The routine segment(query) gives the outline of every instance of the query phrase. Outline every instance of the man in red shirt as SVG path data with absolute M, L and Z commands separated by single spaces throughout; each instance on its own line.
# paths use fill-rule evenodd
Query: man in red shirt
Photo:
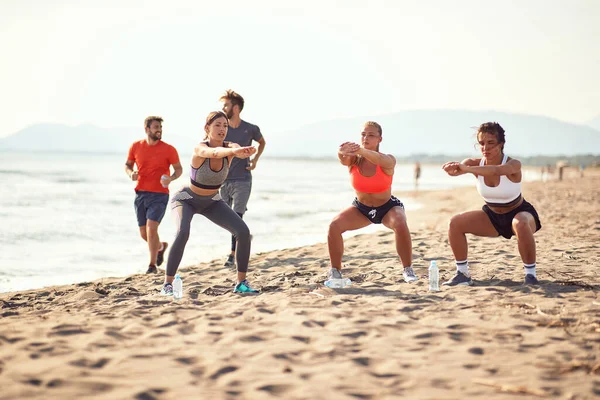
M 149 266 L 146 273 L 158 273 L 157 267 L 162 264 L 168 243 L 159 241 L 158 227 L 164 215 L 169 198 L 168 184 L 182 175 L 182 168 L 176 148 L 162 141 L 162 118 L 157 116 L 150 116 L 145 119 L 144 125 L 147 138 L 133 143 L 130 148 L 125 166 L 126 173 L 133 181 L 137 181 L 134 205 L 141 237 L 148 243 L 150 258 Z M 170 173 L 170 166 L 173 166 L 174 174 Z M 134 165 L 137 165 L 137 170 L 134 170 Z

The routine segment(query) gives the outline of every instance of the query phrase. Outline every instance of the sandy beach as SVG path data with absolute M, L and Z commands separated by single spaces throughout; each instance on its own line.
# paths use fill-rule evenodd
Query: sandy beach
M 417 194 L 425 208 L 407 213 L 412 234 L 415 270 L 421 279 L 411 285 L 403 282 L 391 230 L 347 239 L 344 274 L 354 282 L 350 288 L 332 289 L 323 286 L 328 260 L 326 243 L 252 255 L 249 279 L 264 292 L 254 296 L 242 296 L 231 293 L 235 272 L 222 266 L 222 260 L 181 268 L 186 296 L 179 303 L 158 294 L 164 277 L 141 275 L 0 295 L 0 399 L 272 399 L 505 399 L 524 398 L 592 399 L 600 397 L 600 174 L 586 173 L 586 177 L 524 184 L 524 197 L 537 208 L 544 228 L 536 234 L 539 287 L 522 286 L 524 271 L 514 239 L 469 237 L 471 270 L 476 286 L 444 288 L 439 293 L 428 292 L 427 269 L 431 259 L 439 263 L 442 281 L 450 278 L 455 269 L 446 233 L 448 219 L 458 212 L 481 208 L 482 202 L 474 187 Z

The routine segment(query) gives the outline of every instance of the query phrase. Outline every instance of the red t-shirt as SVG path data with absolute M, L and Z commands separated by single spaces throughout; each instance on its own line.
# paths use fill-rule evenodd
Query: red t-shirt
M 167 143 L 160 141 L 153 145 L 149 145 L 145 139 L 132 143 L 129 150 L 128 157 L 128 161 L 132 161 L 137 165 L 138 175 L 137 185 L 135 191 L 143 191 L 163 193 L 169 193 L 168 188 L 164 188 L 160 182 L 162 174 L 171 175 L 170 168 L 171 165 L 179 163 L 179 157 L 175 148 Z

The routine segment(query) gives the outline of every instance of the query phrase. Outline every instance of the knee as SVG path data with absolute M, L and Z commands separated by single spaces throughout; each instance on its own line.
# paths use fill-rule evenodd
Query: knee
M 512 220 L 512 224 L 513 230 L 517 236 L 525 235 L 531 233 L 532 233 L 531 228 L 527 220 L 523 218 L 515 218 Z
M 146 230 L 140 230 L 140 234 L 141 238 L 145 241 L 147 241 L 147 235 Z
M 448 224 L 448 232 L 451 233 L 460 232 L 461 230 L 461 223 L 460 219 L 458 215 L 456 215 L 451 218 Z
M 337 218 L 336 218 L 329 223 L 328 234 L 330 235 L 340 235 L 345 231 Z
M 396 214 L 393 221 L 392 228 L 395 232 L 403 232 L 408 229 L 407 221 L 405 216 L 402 214 Z
M 249 240 L 250 236 L 250 232 L 248 226 L 244 223 L 243 225 L 236 229 L 235 233 L 234 231 L 234 236 L 235 236 L 237 240 Z

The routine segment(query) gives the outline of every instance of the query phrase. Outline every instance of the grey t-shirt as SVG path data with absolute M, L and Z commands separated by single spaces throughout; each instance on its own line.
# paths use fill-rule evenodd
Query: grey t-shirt
M 225 140 L 236 143 L 243 147 L 252 145 L 252 141 L 259 141 L 262 137 L 259 127 L 242 120 L 238 128 L 229 127 Z M 249 159 L 241 159 L 234 157 L 231 163 L 228 176 L 226 181 L 239 180 L 243 180 L 247 181 L 251 180 L 251 172 L 246 169 L 249 165 Z

